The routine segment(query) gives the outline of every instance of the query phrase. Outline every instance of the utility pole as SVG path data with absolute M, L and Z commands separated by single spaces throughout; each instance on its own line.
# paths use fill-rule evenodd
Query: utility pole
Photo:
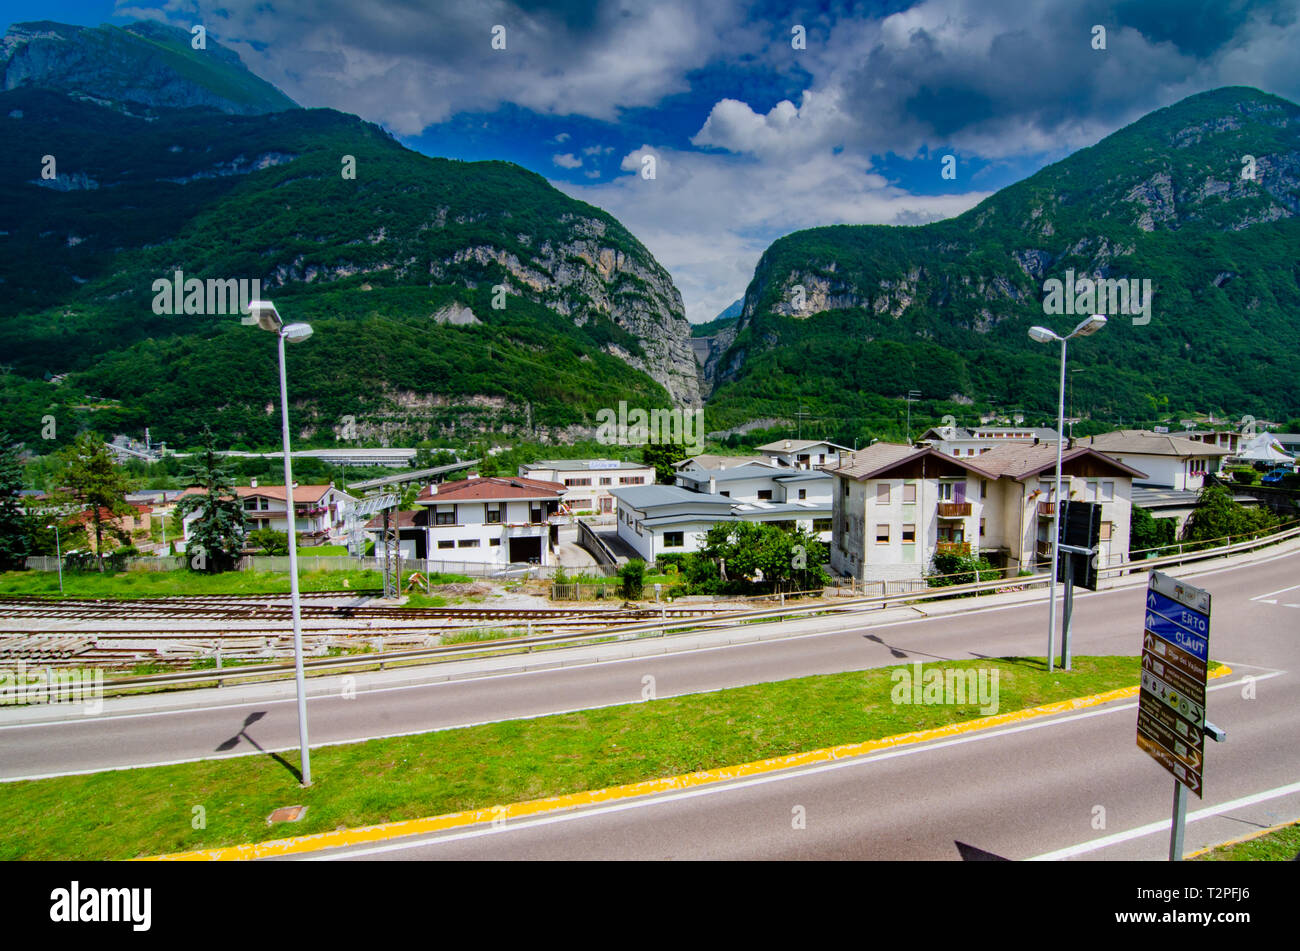
M 912 442 L 910 427 L 910 411 L 911 403 L 919 398 L 921 394 L 919 390 L 909 390 L 906 397 L 907 407 L 907 417 L 906 440 L 909 446 Z

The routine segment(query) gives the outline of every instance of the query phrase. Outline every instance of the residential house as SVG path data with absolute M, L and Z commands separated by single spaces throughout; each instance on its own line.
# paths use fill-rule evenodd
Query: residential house
M 1043 560 L 1043 546 L 1050 538 L 1057 445 L 1014 441 L 989 449 L 972 458 L 946 454 L 934 447 L 878 443 L 854 453 L 830 475 L 835 479 L 831 570 L 862 580 L 920 579 L 929 573 L 936 552 L 982 556 L 998 567 L 1031 570 Z M 1131 480 L 1144 474 L 1088 448 L 1074 447 L 1062 451 L 1063 495 L 1102 503 L 1102 564 L 1123 560 L 1128 550 Z
M 654 467 L 630 461 L 581 459 L 577 460 L 550 460 L 521 465 L 518 469 L 518 476 L 538 481 L 561 483 L 565 487 L 561 511 L 575 514 L 586 513 L 610 514 L 614 512 L 616 502 L 610 491 L 620 487 L 655 484 L 656 474 Z
M 521 477 L 480 477 L 428 485 L 416 496 L 417 511 L 397 512 L 399 545 L 404 559 L 470 562 L 504 566 L 511 564 L 553 564 L 553 549 L 558 540 L 558 527 L 550 524 L 551 517 L 557 514 L 566 489 L 563 484 Z M 365 530 L 376 534 L 382 525 L 382 515 L 369 520 Z
M 674 468 L 680 473 L 686 473 L 698 471 L 728 469 L 743 465 L 754 464 L 774 465 L 766 455 L 727 456 L 712 454 L 701 454 L 674 463 Z
M 356 499 L 331 483 L 327 485 L 294 485 L 293 490 L 295 514 L 295 529 L 304 545 L 326 544 L 339 539 L 346 528 L 346 510 Z M 288 532 L 287 503 L 284 485 L 258 486 L 254 479 L 251 485 L 236 487 L 235 492 L 241 502 L 249 532 L 267 528 L 282 532 Z M 182 530 L 184 544 L 189 542 L 192 523 L 202 515 L 202 509 L 196 509 L 183 519 Z M 203 489 L 191 487 L 184 492 L 184 496 L 205 494 Z
M 810 469 L 821 466 L 838 466 L 842 455 L 851 451 L 846 447 L 824 441 L 802 440 L 787 440 L 773 442 L 759 447 L 759 451 L 773 464 L 791 468 Z
M 711 489 L 725 473 L 717 470 L 699 482 L 680 475 L 678 485 L 629 488 L 615 491 L 619 501 L 617 535 L 649 563 L 662 554 L 688 553 L 702 549 L 708 530 L 718 524 L 737 521 L 766 522 L 789 530 L 802 529 L 829 543 L 831 528 L 831 503 L 827 492 L 813 487 L 816 498 L 808 498 L 809 486 L 830 478 L 822 473 L 787 473 L 788 481 L 780 481 L 781 471 L 758 465 L 757 470 L 766 470 L 768 490 L 755 487 L 764 484 L 744 468 L 725 471 L 726 476 L 736 472 L 736 479 L 722 481 L 738 491 L 733 497 Z
M 1182 490 L 1198 490 L 1203 487 L 1206 473 L 1220 473 L 1224 458 L 1232 454 L 1230 450 L 1181 436 L 1141 430 L 1120 430 L 1076 440 L 1074 444 L 1092 448 L 1145 473 L 1135 484 Z

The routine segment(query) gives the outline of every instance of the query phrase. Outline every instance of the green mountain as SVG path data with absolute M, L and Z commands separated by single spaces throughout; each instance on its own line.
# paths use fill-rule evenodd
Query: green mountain
M 1300 409 L 1300 111 L 1293 102 L 1240 86 L 1201 94 L 1159 111 L 1003 190 L 956 218 L 919 227 L 839 226 L 798 231 L 771 244 L 756 268 L 737 327 L 717 330 L 705 361 L 711 430 L 756 417 L 790 418 L 795 405 L 829 422 L 827 432 L 847 441 L 895 422 L 907 390 L 919 390 L 930 414 L 961 413 L 973 403 L 1055 413 L 1060 349 L 1031 342 L 1025 331 L 1036 323 L 1067 333 L 1083 315 L 1044 313 L 1055 278 L 1150 281 L 1149 314 L 1115 314 L 1100 334 L 1070 346 L 1075 413 L 1133 420 L 1192 410 L 1285 419 Z
M 331 445 L 347 429 L 359 440 L 397 443 L 497 430 L 556 440 L 590 434 L 601 407 L 698 405 L 698 386 L 680 294 L 650 253 L 611 215 L 556 191 L 542 177 L 505 162 L 462 162 L 431 158 L 407 150 L 378 127 L 333 110 L 286 109 L 258 115 L 152 105 L 146 118 L 102 96 L 22 84 L 0 95 L 0 134 L 9 145 L 0 155 L 0 348 L 10 372 L 0 377 L 0 426 L 31 442 L 52 415 L 60 443 L 91 424 L 103 432 L 142 432 L 175 445 L 190 443 L 206 421 L 233 447 L 274 447 L 279 442 L 275 338 L 241 323 L 237 313 L 183 313 L 155 282 L 257 281 L 287 320 L 312 322 L 316 335 L 288 352 L 294 436 L 305 445 Z M 56 175 L 46 176 L 42 156 L 53 156 Z
M 205 107 L 236 114 L 257 114 L 296 108 L 296 104 L 276 88 L 245 69 L 237 54 L 204 35 L 202 40 L 184 30 L 154 22 L 136 22 L 124 28 L 108 25 L 91 28 L 42 21 L 14 24 L 0 41 L 0 88 L 10 90 L 26 86 L 58 90 L 111 103 L 122 109 L 136 111 L 159 107 L 172 108 Z

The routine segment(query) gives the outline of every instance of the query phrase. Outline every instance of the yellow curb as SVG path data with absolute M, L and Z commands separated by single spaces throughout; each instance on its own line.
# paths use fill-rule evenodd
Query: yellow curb
M 1300 824 L 1300 818 L 1296 818 L 1265 829 L 1256 831 L 1246 835 L 1217 844 L 1209 846 L 1188 854 L 1184 856 L 1184 860 L 1190 860 L 1219 849 L 1233 846 Z
M 488 822 L 500 822 L 561 810 L 655 794 L 868 754 L 873 752 L 982 730 L 1035 718 L 1077 710 L 1136 696 L 1140 688 L 1135 685 L 1099 694 L 884 738 L 820 749 L 687 774 L 473 810 L 256 843 L 140 858 L 139 861 L 192 861 L 251 860 L 360 845 Z M 1225 665 L 1209 673 L 1207 680 L 1228 675 L 1233 671 Z

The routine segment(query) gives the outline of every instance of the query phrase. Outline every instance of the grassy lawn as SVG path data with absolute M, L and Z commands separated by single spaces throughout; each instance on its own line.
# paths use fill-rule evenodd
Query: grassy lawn
M 256 571 L 235 571 L 212 575 L 185 570 L 167 571 L 140 570 L 114 573 L 84 572 L 63 572 L 65 597 L 74 598 L 126 598 L 148 596 L 289 593 L 290 587 L 288 572 Z M 349 588 L 373 589 L 382 587 L 382 575 L 379 571 L 353 570 L 299 571 L 300 591 L 317 591 L 344 589 L 346 580 Z M 21 571 L 0 573 L 0 594 L 17 595 L 59 595 L 58 572 Z M 458 576 L 448 576 L 454 580 L 463 580 Z
M 1246 841 L 1217 848 L 1203 855 L 1197 857 L 1194 861 L 1293 861 L 1300 857 L 1300 821 L 1290 825 Z
M 313 750 L 313 788 L 300 790 L 294 772 L 297 754 L 269 755 L 0 784 L 0 859 L 115 859 L 264 840 L 438 814 L 622 784 L 904 733 L 981 717 L 978 706 L 893 704 L 890 667 L 866 671 L 810 677 L 586 711 Z M 1001 713 L 1137 684 L 1137 657 L 1075 657 L 1074 671 L 1046 674 L 1041 658 L 944 662 L 942 667 L 997 670 Z M 310 810 L 300 823 L 267 827 L 266 818 L 276 806 L 308 804 Z M 227 717 L 231 737 L 240 732 L 241 716 L 214 712 L 214 717 Z M 641 674 L 629 677 L 628 698 L 641 695 Z M 191 828 L 197 805 L 205 809 L 206 829 Z M 252 749 L 249 738 L 241 737 L 235 749 Z M 645 659 L 645 672 L 653 671 L 654 659 Z M 247 736 L 259 740 L 255 722 Z

